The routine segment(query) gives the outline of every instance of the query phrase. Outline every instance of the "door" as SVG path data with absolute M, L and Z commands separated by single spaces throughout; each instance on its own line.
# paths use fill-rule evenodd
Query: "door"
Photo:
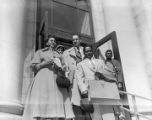
M 118 47 L 116 32 L 115 31 L 111 32 L 111 33 L 107 35 L 103 38 L 97 42 L 93 44 L 93 48 L 94 54 L 96 58 L 100 58 L 104 60 L 105 60 L 105 58 L 104 54 L 107 49 L 111 49 L 113 51 L 114 59 L 118 60 L 120 63 L 122 67 L 122 73 L 123 71 L 123 65 L 121 64 L 121 60 L 119 52 L 119 45 Z M 129 109 L 128 99 L 126 95 L 122 95 L 124 96 L 121 96 L 121 100 L 123 101 L 123 107 L 125 107 Z M 130 114 L 127 112 L 125 112 L 126 120 L 131 120 Z M 125 85 L 124 78 L 123 76 L 124 90 L 125 91 L 126 91 L 126 87 Z

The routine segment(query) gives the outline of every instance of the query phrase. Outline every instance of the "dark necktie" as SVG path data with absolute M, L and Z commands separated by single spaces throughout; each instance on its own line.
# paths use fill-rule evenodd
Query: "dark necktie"
M 77 48 L 77 50 L 75 50 L 76 54 L 76 62 L 78 63 L 82 61 L 82 57 L 80 52 Z

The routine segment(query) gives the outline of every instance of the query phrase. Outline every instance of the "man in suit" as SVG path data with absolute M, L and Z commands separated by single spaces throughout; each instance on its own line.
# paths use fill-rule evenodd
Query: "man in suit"
M 120 90 L 123 90 L 123 85 L 124 87 L 123 83 L 123 79 L 122 68 L 120 62 L 117 60 L 112 58 L 113 54 L 112 55 L 112 51 L 113 50 L 109 49 L 107 50 L 106 50 L 105 54 L 106 58 L 105 63 L 107 69 L 105 70 L 109 71 L 110 75 L 114 77 L 116 77 L 117 81 L 118 87 Z
M 73 47 L 69 48 L 71 49 L 66 50 L 63 52 L 62 61 L 64 67 L 66 72 L 66 77 L 68 77 L 70 79 L 71 83 L 71 102 L 73 106 L 73 110 L 75 114 L 75 120 L 85 120 L 85 117 L 84 117 L 82 109 L 80 107 L 80 101 L 81 97 L 79 92 L 77 83 L 75 73 L 76 67 L 79 62 L 81 62 L 84 56 L 83 51 L 83 47 L 80 45 L 81 41 L 78 35 L 77 36 L 76 34 L 72 36 L 73 43 Z
M 85 56 L 83 61 L 79 63 L 78 63 L 76 72 L 76 76 L 78 84 L 78 87 L 80 91 L 82 97 L 83 95 L 86 98 L 88 95 L 89 84 L 88 86 L 89 81 L 94 80 L 102 80 L 110 82 L 116 82 L 116 79 L 111 77 L 111 78 L 107 76 L 108 72 L 108 71 L 105 70 L 105 64 L 103 60 L 99 59 L 95 59 L 93 56 L 93 52 L 92 47 L 88 45 L 89 46 L 84 47 L 84 54 Z M 115 120 L 115 116 L 113 107 L 110 105 L 108 105 L 94 104 L 94 113 L 92 114 L 91 115 L 92 120 Z
M 105 68 L 106 72 L 107 70 L 109 74 L 107 76 L 115 77 L 117 81 L 117 85 L 119 90 L 124 90 L 123 77 L 122 68 L 120 62 L 117 60 L 112 58 L 113 56 L 112 50 L 111 49 L 107 49 L 109 50 L 106 50 L 105 55 L 106 56 L 105 65 L 106 67 Z M 121 109 L 119 105 L 115 105 L 114 107 L 113 105 L 114 111 L 115 109 L 117 116 L 120 117 L 118 118 L 122 120 L 125 119 L 125 112 Z M 122 95 L 124 94 L 119 94 Z

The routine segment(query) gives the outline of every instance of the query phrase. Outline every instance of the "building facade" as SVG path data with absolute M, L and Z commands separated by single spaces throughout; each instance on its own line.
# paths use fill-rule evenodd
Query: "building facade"
M 1 20 L 0 25 L 1 40 L 0 47 L 0 53 L 2 57 L 0 60 L 0 69 L 1 77 L 0 82 L 1 86 L 0 91 L 0 119 L 13 120 L 17 120 L 22 118 L 23 105 L 21 104 L 24 102 L 28 88 L 33 78 L 33 75 L 30 69 L 30 62 L 36 49 L 42 48 L 45 42 L 44 39 L 48 34 L 54 34 L 61 43 L 69 47 L 71 43 L 71 34 L 78 33 L 83 41 L 84 44 L 96 42 L 100 40 L 111 32 L 116 31 L 117 39 L 117 45 L 121 62 L 123 68 L 124 80 L 127 92 L 149 98 L 152 98 L 152 52 L 152 35 L 151 37 L 152 29 L 152 4 L 151 0 L 80 0 L 12 0 L 6 0 L 1 2 L 0 9 Z M 139 112 L 143 112 L 152 111 L 152 102 L 146 102 L 143 100 L 137 98 L 136 100 Z M 100 47 L 101 53 L 104 53 L 105 50 L 109 48 L 114 48 L 110 40 Z M 128 97 L 128 103 L 131 109 L 133 109 L 131 99 Z

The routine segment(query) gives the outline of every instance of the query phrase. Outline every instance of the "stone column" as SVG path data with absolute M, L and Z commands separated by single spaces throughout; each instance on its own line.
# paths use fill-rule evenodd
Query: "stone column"
M 105 13 L 103 7 L 103 0 L 90 0 L 91 11 L 92 15 L 93 27 L 94 31 L 95 41 L 98 41 L 104 37 L 108 34 L 107 29 L 107 25 L 105 19 Z M 112 48 L 111 45 L 111 44 L 112 43 L 108 42 L 101 47 L 100 48 L 100 52 L 101 52 L 103 56 L 101 57 L 105 57 L 104 54 L 107 49 Z
M 24 34 L 25 36 L 25 23 L 26 11 L 25 7 L 26 5 L 25 0 L 0 0 L 0 36 L 1 34 L 0 41 L 0 56 L 1 54 L 0 63 L 0 110 L 1 114 L 0 115 L 0 119 L 7 120 L 16 120 L 21 119 L 21 117 L 17 115 L 21 115 L 23 110 L 23 106 L 21 104 L 21 99 L 23 72 L 23 68 L 25 43 L 26 40 Z
M 91 10 L 93 23 L 93 27 L 95 32 L 94 31 L 95 36 L 95 40 L 97 41 L 104 37 L 106 34 L 106 26 L 104 17 L 104 13 L 102 5 L 102 1 L 104 0 L 90 0 Z
M 145 61 L 145 65 L 149 79 L 149 81 L 151 84 L 151 92 L 152 90 L 152 80 L 151 82 L 152 76 L 152 53 L 151 55 L 152 47 L 152 22 L 151 24 L 152 18 L 152 7 L 151 9 L 152 1 L 150 0 L 145 0 L 147 1 L 141 0 L 133 0 L 131 1 L 132 7 L 134 9 L 132 9 L 134 17 L 136 22 L 136 26 L 140 37 L 140 43 L 143 48 L 143 52 L 145 56 L 144 55 Z

